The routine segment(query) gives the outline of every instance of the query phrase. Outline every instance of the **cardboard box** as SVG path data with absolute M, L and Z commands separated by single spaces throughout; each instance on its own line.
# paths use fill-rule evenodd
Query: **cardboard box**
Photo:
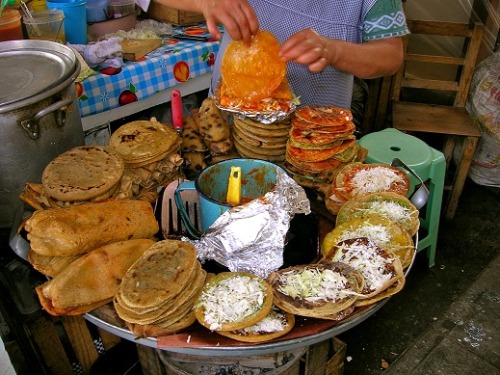
M 191 12 L 181 11 L 171 8 L 169 8 L 153 0 L 152 0 L 149 6 L 147 13 L 148 17 L 161 21 L 165 21 L 177 25 L 181 26 L 196 25 L 200 23 L 205 21 L 205 20 L 202 14 L 195 13 Z

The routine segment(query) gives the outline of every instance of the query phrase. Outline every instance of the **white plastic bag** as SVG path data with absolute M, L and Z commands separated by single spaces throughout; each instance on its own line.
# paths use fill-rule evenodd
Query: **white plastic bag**
M 479 125 L 482 135 L 479 141 L 469 172 L 469 177 L 478 184 L 489 186 L 500 187 L 500 51 L 497 51 L 484 60 L 477 66 L 472 79 L 469 97 L 466 106 L 467 110 Z

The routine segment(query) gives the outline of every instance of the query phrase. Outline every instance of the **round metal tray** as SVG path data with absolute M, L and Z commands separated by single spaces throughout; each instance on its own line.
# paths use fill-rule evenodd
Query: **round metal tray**
M 304 347 L 315 344 L 336 336 L 356 326 L 366 320 L 384 306 L 390 298 L 390 297 L 365 308 L 361 308 L 337 324 L 318 333 L 301 337 L 279 340 L 252 345 L 247 345 L 239 342 L 234 345 L 199 346 L 193 347 L 186 346 L 158 347 L 158 342 L 156 338 L 138 338 L 129 330 L 115 326 L 95 316 L 90 313 L 85 315 L 86 319 L 97 326 L 115 335 L 133 342 L 162 350 L 189 355 L 213 357 L 229 357 L 252 356 L 282 352 Z M 405 277 L 407 277 L 414 263 L 417 252 L 416 250 L 412 260 L 405 272 Z M 415 241 L 415 249 L 417 249 L 418 239 L 418 235 Z

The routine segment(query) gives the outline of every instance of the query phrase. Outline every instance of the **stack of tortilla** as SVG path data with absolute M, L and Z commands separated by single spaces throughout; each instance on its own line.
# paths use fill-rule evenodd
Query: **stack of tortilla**
M 19 198 L 38 210 L 54 207 L 63 207 L 85 203 L 102 201 L 115 198 L 128 193 L 121 184 L 125 168 L 124 162 L 120 155 L 109 147 L 94 145 L 87 145 L 73 148 L 57 156 L 44 168 L 41 184 L 32 183 L 28 182 Z
M 108 146 L 121 156 L 125 162 L 125 168 L 122 185 L 129 187 L 130 195 L 122 198 L 144 199 L 151 202 L 157 199 L 157 188 L 166 184 L 178 178 L 183 160 L 179 154 L 179 147 L 182 141 L 176 131 L 171 127 L 160 123 L 153 117 L 149 121 L 143 120 L 130 122 L 119 127 L 111 136 Z
M 286 149 L 286 167 L 297 182 L 303 186 L 322 190 L 331 182 L 336 170 L 344 164 L 356 161 L 364 162 L 368 150 L 361 147 L 357 142 L 354 134 L 355 126 L 352 120 L 352 113 L 348 110 L 330 106 L 305 106 L 296 111 L 291 121 L 291 126 L 290 134 Z
M 234 115 L 233 138 L 238 154 L 243 157 L 254 158 L 276 162 L 283 162 L 285 159 L 286 146 L 291 125 L 289 120 L 278 121 L 270 124 L 265 124 L 258 121 L 247 118 L 241 119 Z
M 192 309 L 195 300 L 205 281 L 206 274 L 196 256 L 196 248 L 191 243 L 175 240 L 163 240 L 155 244 L 136 261 L 129 269 L 124 276 L 114 299 L 114 305 L 119 317 L 125 321 L 132 332 L 139 337 L 157 336 L 174 333 L 193 324 L 196 318 Z

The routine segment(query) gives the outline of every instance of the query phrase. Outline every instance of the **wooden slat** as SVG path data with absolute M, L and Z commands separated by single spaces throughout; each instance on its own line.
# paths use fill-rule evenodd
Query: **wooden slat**
M 453 36 L 470 37 L 472 34 L 472 29 L 466 24 L 462 23 L 448 22 L 438 21 L 416 20 L 407 19 L 407 23 L 412 33 L 419 34 L 430 35 Z
M 450 65 L 456 65 L 460 66 L 465 64 L 465 58 L 463 57 L 444 56 L 416 54 L 408 53 L 405 58 L 407 62 L 408 61 L 423 63 L 430 63 Z
M 446 91 L 450 91 L 457 92 L 459 88 L 458 82 L 451 81 L 437 80 L 426 79 L 414 78 L 404 78 L 401 83 L 401 87 L 423 89 L 435 90 Z
M 99 335 L 103 344 L 104 349 L 107 351 L 116 345 L 121 341 L 120 337 L 119 337 L 108 332 L 100 328 L 98 329 Z
M 29 326 L 33 339 L 36 344 L 45 364 L 51 373 L 61 375 L 73 375 L 73 369 L 58 335 L 53 322 L 50 317 L 42 316 L 29 324 Z
M 428 132 L 440 134 L 447 134 L 477 137 L 481 136 L 480 130 L 470 117 L 465 108 L 434 105 L 430 105 L 418 103 L 399 102 L 393 104 L 393 117 L 394 127 L 403 131 L 424 132 Z
M 61 321 L 75 353 L 84 372 L 88 375 L 91 365 L 98 359 L 98 354 L 83 316 L 66 316 L 61 318 Z

